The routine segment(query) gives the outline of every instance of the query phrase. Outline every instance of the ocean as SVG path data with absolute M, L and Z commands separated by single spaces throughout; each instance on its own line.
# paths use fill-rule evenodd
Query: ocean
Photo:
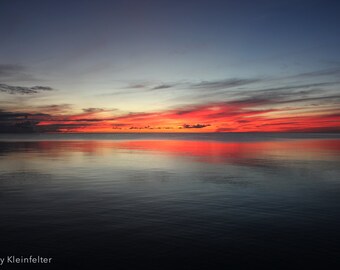
M 215 134 L 36 134 L 0 135 L 0 257 L 13 256 L 26 258 L 30 256 L 52 258 L 49 264 L 18 263 L 7 262 L 7 269 L 212 269 L 251 269 L 255 267 L 269 268 L 302 269 L 313 266 L 332 267 L 340 266 L 340 134 L 219 133 Z

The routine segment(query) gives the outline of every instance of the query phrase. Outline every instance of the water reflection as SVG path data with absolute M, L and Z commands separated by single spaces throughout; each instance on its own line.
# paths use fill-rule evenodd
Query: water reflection
M 335 162 L 340 160 L 340 140 L 312 139 L 307 140 L 289 140 L 258 142 L 227 142 L 205 141 L 158 140 L 105 141 L 37 141 L 15 142 L 0 142 L 0 154 L 3 158 L 2 162 L 9 162 L 15 160 L 16 164 L 19 160 L 35 159 L 41 162 L 46 162 L 50 159 L 69 159 L 75 161 L 87 156 L 100 158 L 102 162 L 109 162 L 121 155 L 161 155 L 170 157 L 184 158 L 188 158 L 192 161 L 220 164 L 221 163 L 248 166 L 284 166 L 287 162 L 324 161 L 333 161 Z
M 278 140 L 244 141 L 155 140 L 101 140 L 0 142 L 0 210 L 2 217 L 0 224 L 1 254 L 35 255 L 52 256 L 56 259 L 55 269 L 82 269 L 87 267 L 109 269 L 176 269 L 180 268 L 195 269 L 203 265 L 208 269 L 248 269 L 248 261 L 253 265 L 271 265 L 273 270 L 282 265 L 289 266 L 293 263 L 302 266 L 337 262 L 340 239 L 339 221 L 340 201 L 340 141 L 335 139 L 284 139 Z
M 228 160 L 230 158 L 241 158 L 262 157 L 269 156 L 277 158 L 310 159 L 333 158 L 339 155 L 340 151 L 340 140 L 322 140 L 318 139 L 314 140 L 291 140 L 260 142 L 227 142 L 205 141 L 158 140 L 148 140 L 116 141 L 98 141 L 94 140 L 88 141 L 35 141 L 13 142 L 0 142 L 0 155 L 7 155 L 12 152 L 19 153 L 44 154 L 52 156 L 66 155 L 76 152 L 93 155 L 109 155 L 118 149 L 124 149 L 159 152 L 170 155 L 183 156 L 206 157 L 205 161 L 216 162 L 220 162 Z

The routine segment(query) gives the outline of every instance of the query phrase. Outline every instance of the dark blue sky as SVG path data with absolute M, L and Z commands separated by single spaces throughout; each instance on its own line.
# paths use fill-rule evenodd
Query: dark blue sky
M 280 74 L 306 70 L 310 71 L 327 66 L 340 60 L 339 46 L 340 42 L 340 7 L 337 1 L 152 1 L 4 1 L 0 2 L 0 30 L 2 38 L 0 58 L 3 62 L 23 65 L 37 72 L 66 77 L 74 72 L 80 75 L 100 69 L 106 69 L 98 78 L 99 82 L 109 76 L 116 80 L 169 80 L 194 79 L 201 80 L 224 77 Z M 123 72 L 129 68 L 129 73 Z

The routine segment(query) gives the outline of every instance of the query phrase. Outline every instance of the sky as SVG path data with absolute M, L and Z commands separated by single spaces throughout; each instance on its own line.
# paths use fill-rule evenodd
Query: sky
M 0 5 L 0 132 L 246 132 L 340 132 L 340 1 L 296 0 L 277 1 L 267 0 L 238 1 L 196 0 L 169 1 L 161 0 L 78 1 L 50 0 L 38 1 L 1 0 Z

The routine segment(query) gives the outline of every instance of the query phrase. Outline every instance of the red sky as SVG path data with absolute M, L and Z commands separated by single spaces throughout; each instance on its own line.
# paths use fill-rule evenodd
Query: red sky
M 72 115 L 60 115 L 52 117 L 47 117 L 38 123 L 39 128 L 46 128 L 46 130 L 64 132 L 259 132 L 309 132 L 340 131 L 340 111 L 334 108 L 330 109 L 321 109 L 305 107 L 292 107 L 276 108 L 271 104 L 264 100 L 258 100 L 256 101 L 249 101 L 225 102 L 191 106 L 169 110 L 140 113 L 129 113 L 120 115 L 119 113 L 96 109 L 88 110 L 83 113 Z

